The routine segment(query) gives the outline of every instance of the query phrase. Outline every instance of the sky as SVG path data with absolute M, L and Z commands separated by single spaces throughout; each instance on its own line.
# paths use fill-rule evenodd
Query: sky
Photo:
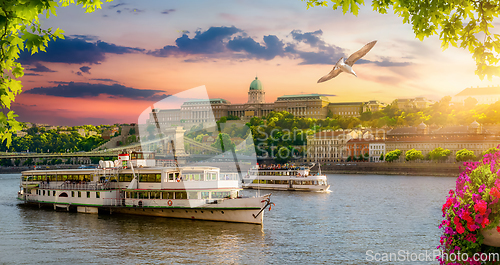
M 379 14 L 373 11 L 368 1 L 357 16 L 336 11 L 329 7 L 306 8 L 306 2 L 298 0 L 137 1 L 127 0 L 108 2 L 93 13 L 85 13 L 83 9 L 74 5 L 57 8 L 57 17 L 44 18 L 41 23 L 43 28 L 60 28 L 65 31 L 65 39 L 50 42 L 46 53 L 21 54 L 20 61 L 25 68 L 25 76 L 21 79 L 24 87 L 13 106 L 19 121 L 57 125 L 136 123 L 141 113 L 165 97 L 204 85 L 210 98 L 222 98 L 234 103 L 246 103 L 248 88 L 256 75 L 262 83 L 267 103 L 283 95 L 316 93 L 329 95 L 332 102 L 366 101 L 375 99 L 388 104 L 395 99 L 423 96 L 436 101 L 447 95 L 453 96 L 468 87 L 498 85 L 499 78 L 481 80 L 474 74 L 475 62 L 467 51 L 452 47 L 443 51 L 440 40 L 435 36 L 421 41 L 415 38 L 410 25 L 402 23 L 402 19 L 392 14 Z M 329 81 L 317 84 L 318 79 L 329 72 L 340 57 L 346 57 L 374 39 L 377 43 L 371 51 L 354 65 L 357 77 L 344 73 Z

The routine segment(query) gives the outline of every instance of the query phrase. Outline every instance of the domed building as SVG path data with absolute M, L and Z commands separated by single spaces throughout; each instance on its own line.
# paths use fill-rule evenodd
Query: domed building
M 248 104 L 263 103 L 265 103 L 265 92 L 263 91 L 262 84 L 260 80 L 258 80 L 258 76 L 254 78 L 256 79 L 251 82 L 248 94 Z
M 228 111 L 228 115 L 236 116 L 243 120 L 248 120 L 254 117 L 260 117 L 268 115 L 272 111 L 274 110 L 274 103 L 265 103 L 265 94 L 262 83 L 256 76 L 255 78 L 250 84 L 248 95 L 248 99 L 247 103 L 243 104 L 234 104 L 229 106 Z

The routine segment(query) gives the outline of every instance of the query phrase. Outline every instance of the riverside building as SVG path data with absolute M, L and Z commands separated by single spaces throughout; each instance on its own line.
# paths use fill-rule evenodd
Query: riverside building
M 331 115 L 335 115 L 355 117 L 360 116 L 362 112 L 369 111 L 377 111 L 382 109 L 386 105 L 376 100 L 372 100 L 367 102 L 331 102 L 327 96 L 314 93 L 309 94 L 287 95 L 280 96 L 273 103 L 266 103 L 265 98 L 265 92 L 261 81 L 256 77 L 250 84 L 248 92 L 248 99 L 246 103 L 240 104 L 234 104 L 222 98 L 216 98 L 208 100 L 186 101 L 179 108 L 173 109 L 155 109 L 148 120 L 148 124 L 155 124 L 155 115 L 159 125 L 170 127 L 192 124 L 207 122 L 210 120 L 218 120 L 222 117 L 227 116 L 236 116 L 242 120 L 247 121 L 254 117 L 262 117 L 267 115 L 273 111 L 287 111 L 297 117 L 320 119 L 324 119 Z

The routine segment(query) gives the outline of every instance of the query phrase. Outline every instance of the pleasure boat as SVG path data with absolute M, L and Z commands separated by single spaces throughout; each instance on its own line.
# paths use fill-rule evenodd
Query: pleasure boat
M 226 173 L 222 176 L 219 168 L 207 166 L 163 167 L 155 167 L 154 153 L 136 152 L 120 155 L 118 161 L 101 161 L 98 169 L 48 170 L 31 170 L 22 172 L 18 199 L 30 205 L 51 207 L 55 210 L 76 211 L 82 213 L 117 213 L 166 217 L 259 224 L 263 224 L 264 209 L 271 206 L 270 194 L 266 195 L 245 198 L 241 196 L 240 180 L 237 173 Z
M 283 166 L 279 165 L 271 166 L 267 166 L 257 165 L 249 170 L 247 174 L 243 178 L 243 183 L 242 187 L 248 189 L 260 189 L 281 190 L 298 191 L 321 192 L 328 192 L 330 185 L 328 184 L 326 175 L 321 174 L 321 170 L 316 174 L 312 174 L 310 171 L 313 166 L 309 167 L 305 166 Z

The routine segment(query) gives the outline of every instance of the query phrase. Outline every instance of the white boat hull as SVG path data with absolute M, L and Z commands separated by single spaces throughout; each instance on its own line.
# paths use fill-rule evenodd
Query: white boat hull
M 50 206 L 57 210 L 63 209 L 67 211 L 74 210 L 81 213 L 88 213 L 97 214 L 99 211 L 107 213 L 117 213 L 139 215 L 173 218 L 180 218 L 196 220 L 204 220 L 234 222 L 256 224 L 262 224 L 267 199 L 269 195 L 260 196 L 260 197 L 230 199 L 221 199 L 208 204 L 203 200 L 153 200 L 125 199 L 125 205 L 121 205 L 122 200 L 114 200 L 111 204 L 109 199 L 103 198 L 100 202 L 95 199 L 88 201 L 84 198 L 67 198 L 63 201 L 56 196 L 52 197 L 52 201 L 44 196 L 38 196 L 30 193 L 26 198 L 23 194 L 19 193 L 17 198 L 24 201 L 28 204 L 42 206 Z M 69 193 L 72 191 L 58 190 L 58 194 L 64 192 Z

